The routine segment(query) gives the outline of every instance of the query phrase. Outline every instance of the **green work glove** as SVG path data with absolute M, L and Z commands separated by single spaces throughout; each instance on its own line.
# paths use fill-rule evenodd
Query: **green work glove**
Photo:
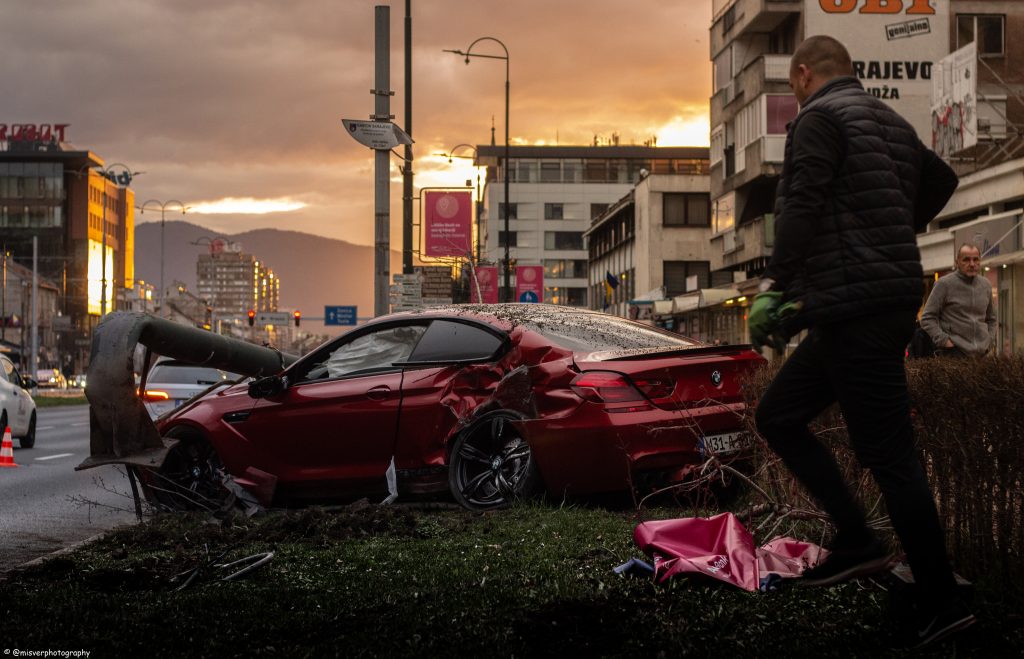
M 787 341 L 787 337 L 779 331 L 782 320 L 798 313 L 802 308 L 802 302 L 788 302 L 784 304 L 781 302 L 783 293 L 778 291 L 769 291 L 757 294 L 748 316 L 748 324 L 752 344 L 758 349 L 765 345 L 769 345 L 779 353 L 784 352 Z
M 777 311 L 781 304 L 782 292 L 769 291 L 757 294 L 748 315 L 748 326 L 752 344 L 758 349 L 770 343 L 772 335 L 778 327 L 779 323 Z

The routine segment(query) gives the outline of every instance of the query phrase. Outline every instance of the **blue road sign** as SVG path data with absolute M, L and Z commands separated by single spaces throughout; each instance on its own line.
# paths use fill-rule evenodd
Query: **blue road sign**
M 521 293 L 519 297 L 519 302 L 530 303 L 536 303 L 539 301 L 536 292 L 527 290 Z
M 324 324 L 328 326 L 357 325 L 357 306 L 325 306 L 325 311 L 324 316 L 325 320 Z

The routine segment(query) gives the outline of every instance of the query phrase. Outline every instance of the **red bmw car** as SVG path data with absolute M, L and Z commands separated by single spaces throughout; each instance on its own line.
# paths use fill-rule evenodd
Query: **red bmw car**
M 641 483 L 671 483 L 711 453 L 728 454 L 743 450 L 741 377 L 764 360 L 748 346 L 710 346 L 657 328 L 597 312 L 538 304 L 452 306 L 383 316 L 321 346 L 276 375 L 249 382 L 218 385 L 156 421 L 161 435 L 179 440 L 160 470 L 145 477 L 149 498 L 169 507 L 190 507 L 223 498 L 223 471 L 267 505 L 310 500 L 325 501 L 386 492 L 401 496 L 449 491 L 459 504 L 477 509 L 501 506 L 516 498 L 544 492 L 561 497 L 636 488 Z

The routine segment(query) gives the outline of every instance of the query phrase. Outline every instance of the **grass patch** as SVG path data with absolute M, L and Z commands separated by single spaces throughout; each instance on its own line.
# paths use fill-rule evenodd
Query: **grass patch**
M 631 531 L 639 520 L 635 512 L 525 505 L 484 515 L 457 510 L 421 511 L 397 507 L 357 506 L 335 510 L 311 509 L 216 521 L 193 515 L 163 515 L 136 527 L 115 531 L 100 541 L 9 577 L 0 590 L 0 619 L 4 620 L 5 648 L 88 648 L 97 656 L 151 655 L 156 656 L 597 656 L 897 656 L 894 619 L 901 613 L 881 584 L 871 581 L 820 589 L 789 586 L 770 594 L 754 594 L 696 579 L 678 579 L 665 587 L 612 574 L 613 567 L 638 554 Z M 1000 584 L 978 584 L 976 602 L 981 622 L 957 643 L 962 656 L 1020 656 L 1024 651 L 1024 630 L 1018 593 L 1002 593 Z M 276 551 L 273 562 L 242 580 L 224 583 L 208 572 L 179 593 L 172 578 L 227 550 L 226 560 L 265 551 Z M 657 509 L 647 517 L 686 516 L 679 509 Z
M 33 397 L 37 408 L 42 408 L 77 405 L 86 405 L 88 402 L 83 392 L 81 395 L 63 395 L 57 396 L 37 395 Z

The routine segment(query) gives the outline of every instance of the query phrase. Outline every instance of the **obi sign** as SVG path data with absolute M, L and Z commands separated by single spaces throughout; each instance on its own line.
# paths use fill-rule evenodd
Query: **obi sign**
M 543 266 L 516 266 L 516 293 L 515 302 L 537 303 L 543 301 Z
M 493 304 L 498 303 L 498 269 L 496 266 L 482 266 L 475 269 L 475 281 L 471 281 L 470 288 L 471 302 L 476 303 L 480 303 Z
M 932 75 L 934 65 L 948 54 L 950 0 L 804 0 L 805 36 L 828 35 L 840 39 L 849 50 L 853 61 L 855 75 L 860 79 L 867 91 L 886 102 L 912 124 L 923 141 L 928 145 L 932 138 L 931 115 Z
M 424 255 L 429 257 L 452 256 L 466 257 L 471 253 L 472 225 L 472 194 L 468 191 L 451 192 L 445 191 L 428 191 L 424 193 L 425 217 L 425 240 Z

